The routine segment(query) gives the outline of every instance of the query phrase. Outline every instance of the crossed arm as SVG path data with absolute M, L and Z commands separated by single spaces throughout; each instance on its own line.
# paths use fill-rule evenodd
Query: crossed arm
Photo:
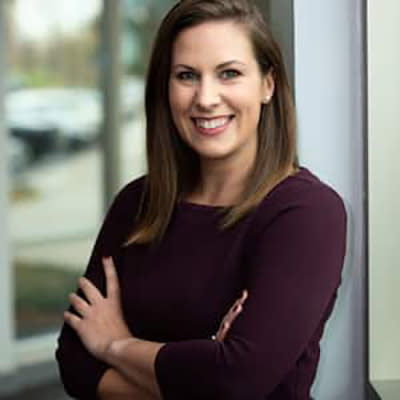
M 133 336 L 124 320 L 120 302 L 120 288 L 114 264 L 112 258 L 104 258 L 103 263 L 106 279 L 107 297 L 103 297 L 100 291 L 86 278 L 79 279 L 79 285 L 88 301 L 75 294 L 70 294 L 70 303 L 79 315 L 66 311 L 64 315 L 65 322 L 75 330 L 85 347 L 95 358 L 106 363 L 112 367 L 106 370 L 99 383 L 97 390 L 98 395 L 101 400 L 123 400 L 127 399 L 154 400 L 162 399 L 154 368 L 156 355 L 165 344 L 140 339 Z M 248 294 L 245 290 L 242 297 L 238 299 L 222 320 L 220 327 L 214 340 L 223 341 L 233 321 L 241 311 Z

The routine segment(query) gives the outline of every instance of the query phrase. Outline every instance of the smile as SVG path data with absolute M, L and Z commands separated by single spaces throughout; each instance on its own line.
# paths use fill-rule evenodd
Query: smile
M 229 126 L 231 121 L 233 120 L 234 116 L 229 116 L 227 117 L 219 117 L 211 119 L 199 118 L 192 118 L 193 121 L 196 128 L 199 133 L 207 135 L 215 135 L 221 133 Z

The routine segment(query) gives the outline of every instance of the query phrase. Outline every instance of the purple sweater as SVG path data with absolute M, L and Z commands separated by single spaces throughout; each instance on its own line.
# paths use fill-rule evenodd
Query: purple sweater
M 117 195 L 105 219 L 95 244 L 85 275 L 104 292 L 106 286 L 100 257 L 113 255 L 118 271 L 122 294 L 122 304 L 126 320 L 133 334 L 142 339 L 167 343 L 158 353 L 155 362 L 156 377 L 164 400 L 309 400 L 320 352 L 319 343 L 326 321 L 331 313 L 340 283 L 346 244 L 346 213 L 342 199 L 332 188 L 318 179 L 309 169 L 302 167 L 299 173 L 286 179 L 276 186 L 257 208 L 233 228 L 223 231 L 218 229 L 218 207 L 180 203 L 176 207 L 164 239 L 159 246 L 135 245 L 123 249 L 119 246 L 131 229 L 143 184 L 143 178 L 131 182 Z M 97 384 L 108 366 L 91 357 L 70 327 L 63 325 L 56 354 L 64 387 L 71 396 L 82 400 L 95 399 Z M 211 340 L 224 315 L 245 288 L 249 290 L 249 297 L 223 343 Z

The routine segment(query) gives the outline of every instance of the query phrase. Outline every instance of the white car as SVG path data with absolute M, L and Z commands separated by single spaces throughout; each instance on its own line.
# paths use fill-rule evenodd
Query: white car
M 98 91 L 90 89 L 72 89 L 68 88 L 52 89 L 27 89 L 9 92 L 6 97 L 6 122 L 9 129 L 12 134 L 26 141 L 33 149 L 34 153 L 44 153 L 66 147 L 92 143 L 98 136 L 101 119 L 100 101 Z
M 99 138 L 103 117 L 102 95 L 99 89 L 83 88 L 43 88 L 39 89 L 23 89 L 6 93 L 6 122 L 11 134 L 24 140 L 32 149 L 35 156 L 60 149 L 73 149 L 93 143 Z M 142 108 L 143 103 L 144 83 L 141 78 L 126 78 L 121 85 L 121 121 L 133 118 Z

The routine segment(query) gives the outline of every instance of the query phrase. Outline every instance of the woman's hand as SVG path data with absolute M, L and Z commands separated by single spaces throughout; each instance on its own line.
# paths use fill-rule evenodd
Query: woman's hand
M 85 278 L 79 279 L 79 285 L 88 301 L 73 293 L 69 296 L 70 302 L 73 307 L 77 312 L 79 316 L 67 311 L 64 314 L 64 320 L 68 324 L 76 331 L 87 350 L 98 359 L 103 360 L 107 350 L 113 341 L 133 337 L 128 327 L 124 320 L 120 302 L 120 291 L 118 279 L 113 261 L 111 257 L 102 259 L 106 280 L 106 289 L 107 297 L 103 297 L 101 293 L 90 281 Z
M 244 290 L 241 298 L 237 300 L 224 317 L 220 325 L 219 329 L 217 334 L 212 338 L 220 342 L 224 340 L 232 324 L 237 317 L 243 309 L 243 305 L 246 300 L 248 296 L 247 290 Z

